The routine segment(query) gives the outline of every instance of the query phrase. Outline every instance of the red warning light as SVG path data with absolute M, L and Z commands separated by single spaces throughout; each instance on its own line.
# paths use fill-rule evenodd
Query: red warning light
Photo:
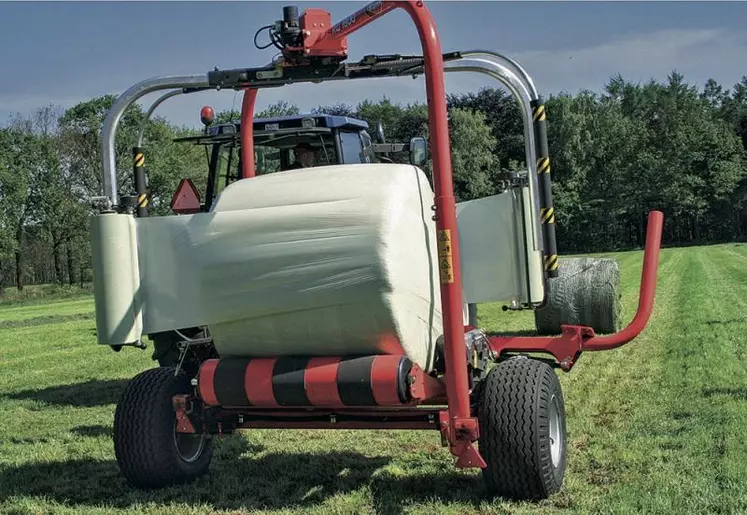
M 208 126 L 212 124 L 214 120 L 214 116 L 215 116 L 213 108 L 209 106 L 205 106 L 201 108 L 200 114 L 202 123 L 206 126 Z

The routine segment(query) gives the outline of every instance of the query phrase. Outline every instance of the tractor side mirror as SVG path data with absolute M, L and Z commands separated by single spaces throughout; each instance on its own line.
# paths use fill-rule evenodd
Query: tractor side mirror
M 426 140 L 421 137 L 415 137 L 410 140 L 409 146 L 410 160 L 410 164 L 417 166 L 423 166 L 426 162 L 428 158 L 428 148 Z
M 377 143 L 385 143 L 385 138 L 383 125 L 381 121 L 378 121 L 376 126 L 376 130 L 375 134 Z

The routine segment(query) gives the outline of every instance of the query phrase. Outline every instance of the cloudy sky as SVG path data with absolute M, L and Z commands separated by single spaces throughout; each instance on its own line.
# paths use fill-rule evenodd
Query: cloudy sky
M 272 50 L 257 51 L 252 42 L 256 29 L 282 17 L 282 6 L 291 2 L 173 2 L 0 2 L 2 60 L 0 67 L 0 124 L 13 113 L 28 114 L 38 107 L 51 103 L 65 108 L 94 96 L 120 92 L 139 80 L 157 75 L 201 74 L 216 67 L 225 68 L 265 65 L 273 55 Z M 433 1 L 429 3 L 438 26 L 444 51 L 476 49 L 493 49 L 515 58 L 526 67 L 542 94 L 585 89 L 600 91 L 611 75 L 618 73 L 633 81 L 662 80 L 673 70 L 683 73 L 688 81 L 700 86 L 710 77 L 731 88 L 747 71 L 747 2 L 501 2 Z M 378 99 L 386 96 L 404 103 L 424 100 L 424 81 L 404 78 L 315 85 L 298 85 L 260 92 L 258 109 L 283 98 L 306 109 L 322 104 L 344 102 L 355 104 L 364 98 Z M 419 43 L 407 14 L 396 10 L 349 38 L 350 59 L 373 53 L 419 53 Z M 200 93 L 166 103 L 157 112 L 177 124 L 199 125 L 199 107 L 207 103 L 218 109 L 240 106 L 240 96 L 231 91 Z M 475 90 L 490 84 L 486 77 L 452 73 L 446 77 L 448 92 Z M 363 3 L 341 2 L 298 2 L 298 8 L 320 7 L 330 11 L 335 21 L 357 10 Z

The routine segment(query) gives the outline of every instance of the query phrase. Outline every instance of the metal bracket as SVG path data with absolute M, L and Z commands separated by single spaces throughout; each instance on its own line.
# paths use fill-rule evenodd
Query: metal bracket
M 194 425 L 188 416 L 193 412 L 193 407 L 191 398 L 187 395 L 175 395 L 172 399 L 172 405 L 175 412 L 178 433 L 188 433 L 193 434 L 197 433 Z
M 456 467 L 461 468 L 486 468 L 487 464 L 473 444 L 479 437 L 479 425 L 477 419 L 473 417 L 457 419 L 453 420 L 453 426 L 449 424 L 448 411 L 442 411 L 439 416 L 439 422 L 442 444 L 444 445 L 448 442 L 451 454 L 457 457 Z

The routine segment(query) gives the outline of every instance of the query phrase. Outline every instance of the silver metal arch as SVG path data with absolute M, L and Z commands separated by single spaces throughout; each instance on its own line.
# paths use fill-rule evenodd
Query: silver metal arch
M 209 87 L 207 73 L 202 75 L 174 76 L 158 77 L 144 80 L 132 86 L 118 97 L 107 114 L 102 127 L 102 145 L 103 179 L 104 192 L 113 206 L 118 204 L 118 188 L 116 174 L 115 138 L 118 125 L 125 110 L 133 103 L 146 94 L 156 91 L 167 89 L 190 87 Z
M 536 173 L 536 145 L 532 123 L 531 101 L 539 98 L 532 79 L 520 65 L 513 60 L 496 52 L 481 50 L 472 50 L 462 53 L 462 58 L 445 63 L 444 72 L 474 72 L 486 74 L 497 80 L 512 93 L 516 100 L 520 103 L 524 125 L 525 151 L 533 202 L 533 216 L 538 217 L 539 207 L 536 193 L 538 189 Z M 143 135 L 146 123 L 156 108 L 169 98 L 185 93 L 184 88 L 197 88 L 214 89 L 209 86 L 207 74 L 199 75 L 156 77 L 142 81 L 129 88 L 116 100 L 106 117 L 102 129 L 103 182 L 105 194 L 113 206 L 118 203 L 118 188 L 116 176 L 116 157 L 114 151 L 114 144 L 118 125 L 125 110 L 141 97 L 152 92 L 168 89 L 173 89 L 160 97 L 152 104 L 141 124 L 138 136 L 138 147 L 142 144 Z M 542 249 L 542 241 L 536 228 L 533 235 L 536 249 Z M 413 69 L 412 73 L 417 74 L 419 69 Z

